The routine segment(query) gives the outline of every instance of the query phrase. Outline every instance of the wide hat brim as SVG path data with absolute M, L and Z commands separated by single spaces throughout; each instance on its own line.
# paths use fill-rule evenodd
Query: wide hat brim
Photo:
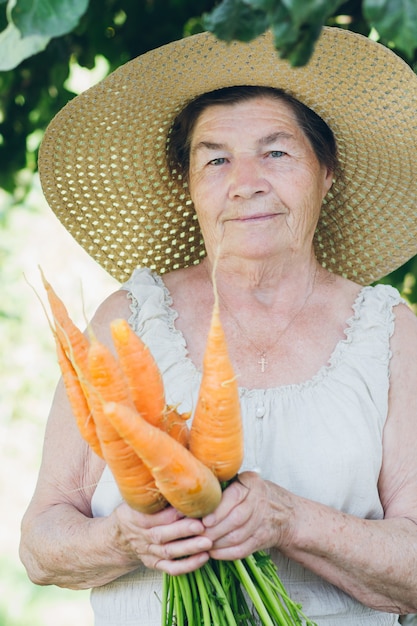
M 124 281 L 138 264 L 162 273 L 197 263 L 206 255 L 197 219 L 185 183 L 170 176 L 166 160 L 166 139 L 175 115 L 190 100 L 202 93 L 226 86 L 241 85 L 267 85 L 286 89 L 321 116 L 333 130 L 338 143 L 342 175 L 337 177 L 325 200 L 315 236 L 315 248 L 318 259 L 329 270 L 367 285 L 397 268 L 417 253 L 417 222 L 415 212 L 417 193 L 417 169 L 415 163 L 417 143 L 417 76 L 400 58 L 385 47 L 357 34 L 337 28 L 324 28 L 310 62 L 305 67 L 293 68 L 278 56 L 269 33 L 249 43 L 223 43 L 207 32 L 180 40 L 147 53 L 125 64 L 92 88 L 71 100 L 50 123 L 40 149 L 39 168 L 42 187 L 49 205 L 70 233 L 87 252 L 117 280 Z

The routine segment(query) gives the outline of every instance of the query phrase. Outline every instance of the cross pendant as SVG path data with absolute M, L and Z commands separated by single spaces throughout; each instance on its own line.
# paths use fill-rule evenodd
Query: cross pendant
M 258 364 L 260 364 L 261 368 L 261 372 L 264 373 L 266 368 L 267 363 L 266 354 L 264 353 L 263 352 L 260 356 L 260 361 L 259 359 Z

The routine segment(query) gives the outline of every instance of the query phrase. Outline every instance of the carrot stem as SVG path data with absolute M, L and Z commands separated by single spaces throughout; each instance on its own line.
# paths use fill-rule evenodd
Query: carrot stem
M 178 577 L 174 577 L 174 581 L 173 581 L 175 592 L 174 599 L 174 603 L 176 618 L 176 622 L 177 626 L 185 626 L 184 617 L 183 604 L 183 600 L 179 586 L 178 581 Z
M 291 624 L 302 624 L 304 619 L 305 626 L 317 626 L 314 622 L 309 619 L 303 612 L 300 604 L 293 601 L 288 594 L 278 575 L 277 569 L 271 558 L 263 551 L 259 551 L 251 555 L 244 560 L 250 567 L 253 573 L 258 577 L 259 583 L 266 589 L 268 597 L 268 602 L 279 600 L 279 604 L 287 611 L 294 621 L 284 622 Z M 263 583 L 260 582 L 263 578 Z
M 242 586 L 236 571 L 233 567 L 233 562 L 223 561 L 216 562 L 218 568 L 220 581 L 223 588 L 227 591 L 229 602 L 232 608 L 234 615 L 238 617 L 238 625 L 257 626 L 249 608 L 246 598 L 242 590 Z
M 246 569 L 242 560 L 235 560 L 233 563 L 238 573 L 238 577 L 252 601 L 262 621 L 263 626 L 274 626 L 274 624 L 268 613 L 264 604 L 263 603 L 258 591 Z
M 162 609 L 161 620 L 161 624 L 164 626 L 168 623 L 168 612 L 170 592 L 169 591 L 171 582 L 169 577 L 164 571 L 162 579 L 162 588 L 161 605 Z
M 184 574 L 178 575 L 176 580 L 178 585 L 179 592 L 182 599 L 186 617 L 189 624 L 196 623 L 193 621 L 194 613 L 194 605 L 191 591 L 190 586 L 190 579 L 193 578 Z
M 202 619 L 202 626 L 211 626 L 210 615 L 210 610 L 206 591 L 202 574 L 201 569 L 194 572 L 194 576 L 196 583 L 198 592 L 198 596 L 201 603 Z
M 190 583 L 192 597 L 192 601 L 194 609 L 193 623 L 198 624 L 203 624 L 202 619 L 202 611 L 199 603 L 194 600 L 199 597 L 198 593 L 197 578 L 196 574 L 200 571 L 198 570 L 188 576 Z M 204 594 L 200 601 L 203 602 L 206 600 Z
M 233 613 L 224 591 L 217 576 L 216 575 L 209 561 L 203 566 L 205 573 L 207 577 L 212 585 L 218 604 L 220 604 L 225 617 L 226 617 L 226 624 L 229 626 L 237 626 L 237 624 Z

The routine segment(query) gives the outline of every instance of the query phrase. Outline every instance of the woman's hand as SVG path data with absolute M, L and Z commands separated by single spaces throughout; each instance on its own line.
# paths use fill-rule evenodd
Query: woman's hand
M 285 490 L 262 479 L 256 472 L 244 472 L 224 491 L 222 501 L 216 510 L 202 520 L 206 530 L 204 536 L 212 540 L 213 546 L 209 551 L 210 556 L 217 559 L 228 560 L 243 558 L 256 551 L 270 547 L 282 545 L 289 533 L 290 523 L 294 504 L 292 495 Z
M 185 517 L 170 506 L 158 513 L 150 515 L 140 513 L 131 509 L 127 504 L 122 504 L 116 509 L 115 514 L 117 520 L 119 539 L 118 538 L 119 549 L 134 561 L 140 560 L 146 567 L 163 571 L 173 575 L 189 572 L 199 568 L 210 558 L 208 552 L 212 546 L 211 538 L 203 535 L 205 528 L 200 520 Z

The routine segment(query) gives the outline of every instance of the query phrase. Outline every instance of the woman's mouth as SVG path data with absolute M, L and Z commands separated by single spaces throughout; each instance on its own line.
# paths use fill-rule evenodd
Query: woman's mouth
M 268 213 L 263 213 L 244 215 L 238 217 L 232 221 L 249 222 L 259 222 L 268 221 L 277 217 L 284 214 L 277 212 L 266 212 Z

